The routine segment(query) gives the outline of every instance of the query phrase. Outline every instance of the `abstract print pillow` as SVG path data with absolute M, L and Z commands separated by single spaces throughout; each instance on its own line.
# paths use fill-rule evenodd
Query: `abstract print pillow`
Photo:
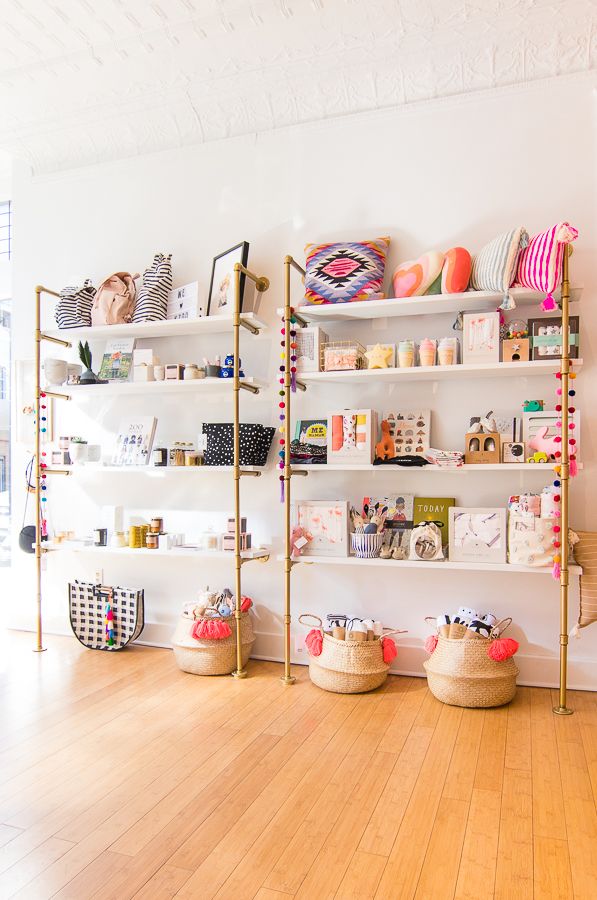
M 381 299 L 386 259 L 390 238 L 382 237 L 372 241 L 343 243 L 307 244 L 305 248 L 306 256 L 305 303 L 322 304 L 352 302 L 362 300 Z
M 557 305 L 552 295 L 560 283 L 562 275 L 562 264 L 565 245 L 575 240 L 579 231 L 567 222 L 561 222 L 546 231 L 534 236 L 527 247 L 519 255 L 516 277 L 517 284 L 539 291 L 544 292 L 546 296 L 542 304 L 544 310 L 556 310 Z
M 502 309 L 513 309 L 515 304 L 508 291 L 514 281 L 519 253 L 528 243 L 528 234 L 524 228 L 518 227 L 495 238 L 483 247 L 481 251 L 473 258 L 470 285 L 473 290 L 496 291 L 504 291 L 504 299 L 501 305 Z

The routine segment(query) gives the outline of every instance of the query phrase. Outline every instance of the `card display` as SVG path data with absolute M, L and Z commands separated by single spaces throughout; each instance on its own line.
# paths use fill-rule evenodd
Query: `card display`
M 401 410 L 385 413 L 383 418 L 388 421 L 390 437 L 394 440 L 395 450 L 395 456 L 413 455 L 424 456 L 430 448 L 430 422 L 431 414 L 429 409 L 405 411 Z
M 135 338 L 121 338 L 107 343 L 98 375 L 100 379 L 111 381 L 126 381 L 129 377 L 133 363 L 133 354 L 135 343 Z
M 120 424 L 116 439 L 116 444 L 112 459 L 112 464 L 118 466 L 138 466 L 147 465 L 150 459 L 157 421 L 156 417 L 139 417 L 135 419 L 123 420 Z

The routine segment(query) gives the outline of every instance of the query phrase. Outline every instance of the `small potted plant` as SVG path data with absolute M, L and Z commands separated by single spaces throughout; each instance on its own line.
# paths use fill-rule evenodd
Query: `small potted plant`
M 69 450 L 69 454 L 72 464 L 83 463 L 87 460 L 88 452 L 88 443 L 80 437 L 75 436 L 70 438 Z
M 80 384 L 90 384 L 103 383 L 93 372 L 91 368 L 92 364 L 92 354 L 87 340 L 84 345 L 80 340 L 78 347 L 78 351 L 79 357 L 85 369 L 81 375 L 79 381 Z

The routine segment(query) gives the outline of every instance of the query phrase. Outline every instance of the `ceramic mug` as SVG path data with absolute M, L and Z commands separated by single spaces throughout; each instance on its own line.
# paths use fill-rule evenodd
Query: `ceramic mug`
M 85 443 L 71 442 L 69 446 L 69 453 L 72 464 L 83 463 L 88 459 L 88 445 Z
M 44 360 L 44 370 L 46 382 L 51 385 L 61 385 L 66 381 L 68 372 L 68 364 L 63 360 L 55 358 L 48 358 Z

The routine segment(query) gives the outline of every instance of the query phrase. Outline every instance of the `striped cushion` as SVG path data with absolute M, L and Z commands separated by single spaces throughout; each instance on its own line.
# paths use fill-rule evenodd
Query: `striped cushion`
M 82 287 L 72 286 L 67 286 L 60 291 L 60 298 L 56 307 L 55 316 L 59 329 L 91 326 L 91 310 L 96 290 L 93 286 L 90 279 L 86 279 Z
M 561 222 L 546 231 L 536 235 L 531 240 L 527 248 L 522 251 L 519 256 L 515 283 L 532 289 L 551 294 L 559 284 L 561 280 L 562 263 L 565 244 L 575 240 L 578 235 L 577 229 L 571 226 L 566 222 Z
M 528 244 L 528 235 L 524 228 L 518 227 L 495 238 L 486 245 L 482 249 L 473 259 L 471 278 L 471 288 L 475 290 L 496 291 L 502 291 L 506 293 L 514 280 L 519 251 Z
M 585 627 L 590 624 L 597 621 L 597 532 L 577 532 L 579 540 L 574 549 L 574 555 L 576 562 L 583 568 L 583 573 L 580 579 L 580 603 L 578 623 L 579 628 Z
M 168 295 L 172 288 L 172 276 L 171 255 L 155 254 L 152 265 L 143 273 L 143 283 L 138 292 L 132 320 L 137 323 L 142 322 L 165 320 L 167 316 Z
M 383 298 L 382 290 L 386 258 L 390 237 L 383 237 L 376 240 L 347 243 L 307 244 L 305 248 L 306 256 L 305 302 L 315 304 L 340 303 Z

